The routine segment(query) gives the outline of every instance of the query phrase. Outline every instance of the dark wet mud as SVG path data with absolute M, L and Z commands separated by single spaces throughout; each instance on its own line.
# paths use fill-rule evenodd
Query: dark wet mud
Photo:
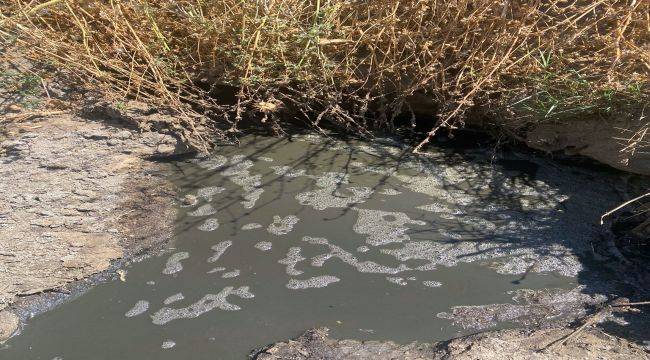
M 332 337 L 403 342 L 445 340 L 480 330 L 536 325 L 577 317 L 589 306 L 604 301 L 610 289 L 599 280 L 609 277 L 601 258 L 593 256 L 592 242 L 599 237 L 598 216 L 620 200 L 614 189 L 615 175 L 562 165 L 527 154 L 512 152 L 495 158 L 484 150 L 448 153 L 442 149 L 428 158 L 412 158 L 407 150 L 384 138 L 372 143 L 335 141 L 313 136 L 282 139 L 247 136 L 240 146 L 221 147 L 214 155 L 177 163 L 174 177 L 183 195 L 175 236 L 175 247 L 163 256 L 150 258 L 129 266 L 124 278 L 104 283 L 53 310 L 31 318 L 20 334 L 0 348 L 0 359 L 243 359 L 255 348 L 296 336 L 311 327 L 329 327 Z

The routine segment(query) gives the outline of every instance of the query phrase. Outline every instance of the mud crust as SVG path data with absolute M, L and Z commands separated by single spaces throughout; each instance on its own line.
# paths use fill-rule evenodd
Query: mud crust
M 569 333 L 569 329 L 549 329 L 533 331 L 527 330 L 508 330 L 488 332 L 437 343 L 414 343 L 402 345 L 391 342 L 346 340 L 329 339 L 327 328 L 311 329 L 294 340 L 274 344 L 252 353 L 250 358 L 260 360 L 273 360 L 368 359 L 460 359 L 464 360 L 477 359 L 549 359 L 650 359 L 649 355 L 636 345 L 625 340 L 608 335 L 597 329 L 587 330 L 579 337 L 563 346 L 545 350 L 546 346 Z
M 150 160 L 173 155 L 177 150 L 177 141 L 171 136 L 153 132 L 139 132 L 129 125 L 103 119 L 96 121 L 79 117 L 69 112 L 62 112 L 55 115 L 3 123 L 3 135 L 0 139 L 0 224 L 0 313 L 3 325 L 0 329 L 0 342 L 16 333 L 19 327 L 18 318 L 25 319 L 52 306 L 100 281 L 112 278 L 120 266 L 161 249 L 171 238 L 175 213 L 175 188 L 164 176 L 168 169 L 164 163 Z

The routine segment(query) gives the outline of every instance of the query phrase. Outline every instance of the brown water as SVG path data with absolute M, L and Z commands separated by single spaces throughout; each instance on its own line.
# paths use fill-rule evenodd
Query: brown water
M 180 208 L 174 247 L 164 256 L 150 258 L 129 266 L 125 281 L 113 280 L 95 287 L 84 294 L 30 320 L 21 333 L 0 349 L 0 359 L 242 359 L 256 347 L 293 337 L 310 327 L 327 326 L 335 338 L 390 339 L 400 342 L 445 340 L 477 329 L 456 327 L 446 315 L 454 306 L 513 303 L 513 294 L 524 289 L 575 289 L 583 280 L 597 216 L 617 201 L 605 175 L 578 168 L 559 168 L 549 161 L 511 152 L 495 160 L 482 149 L 449 154 L 442 150 L 425 159 L 413 158 L 398 146 L 387 141 L 346 143 L 313 136 L 298 137 L 293 140 L 246 136 L 239 147 L 222 147 L 214 156 L 176 164 L 175 180 L 183 193 L 197 196 L 197 204 Z M 496 320 L 491 328 L 515 326 L 512 322 Z

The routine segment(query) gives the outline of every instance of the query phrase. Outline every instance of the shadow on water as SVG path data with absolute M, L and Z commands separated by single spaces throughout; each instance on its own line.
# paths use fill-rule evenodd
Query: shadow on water
M 377 139 L 371 143 L 350 139 L 333 139 L 303 135 L 290 138 L 271 138 L 256 134 L 245 136 L 239 146 L 224 146 L 208 157 L 174 162 L 173 178 L 183 195 L 194 195 L 207 187 L 224 188 L 210 201 L 199 199 L 199 205 L 181 209 L 174 236 L 177 240 L 173 252 L 188 252 L 189 259 L 181 261 L 182 271 L 169 275 L 160 274 L 170 256 L 154 257 L 132 266 L 125 282 L 116 281 L 98 286 L 85 295 L 31 321 L 22 335 L 12 339 L 6 349 L 0 349 L 0 359 L 50 359 L 61 354 L 65 360 L 84 357 L 101 349 L 103 358 L 137 359 L 151 357 L 170 359 L 243 358 L 250 349 L 295 336 L 308 327 L 329 326 L 333 336 L 375 340 L 392 339 L 400 342 L 444 340 L 478 330 L 464 325 L 463 313 L 486 321 L 482 328 L 500 328 L 542 323 L 546 317 L 575 315 L 613 295 L 629 296 L 635 290 L 596 253 L 604 231 L 596 224 L 601 214 L 621 200 L 613 187 L 620 175 L 584 167 L 559 165 L 551 160 L 511 149 L 494 155 L 483 147 L 433 151 L 430 157 L 416 157 L 391 139 Z M 182 308 L 164 304 L 182 315 L 164 326 L 152 325 L 150 316 L 124 317 L 126 311 L 143 298 L 153 305 L 148 315 L 159 313 L 156 303 L 180 291 L 186 299 Z M 208 303 L 239 310 L 206 314 L 199 311 L 206 304 L 194 301 L 218 292 L 226 285 L 249 286 L 255 298 L 235 297 Z M 219 222 L 218 230 L 208 232 L 196 230 L 211 216 L 187 216 L 191 211 L 209 203 Z M 333 283 L 319 283 L 317 288 L 287 290 L 290 281 L 320 276 L 337 277 Z M 291 215 L 300 220 L 282 236 L 266 231 L 274 216 L 285 218 Z M 634 327 L 637 317 L 623 317 L 633 323 L 628 328 L 609 321 L 604 327 L 636 341 L 644 341 L 642 333 L 626 330 Z M 495 304 L 517 305 L 521 316 L 506 316 L 481 306 Z M 223 241 L 232 241 L 225 255 L 213 263 L 205 261 Z M 272 251 L 258 251 L 251 246 L 262 239 L 272 243 Z M 250 208 L 244 207 L 256 189 L 265 190 Z M 293 265 L 303 274 L 290 274 L 291 252 L 300 258 Z M 173 349 L 160 349 L 166 338 L 178 343 Z M 548 289 L 561 290 L 556 297 L 536 293 Z M 242 230 L 249 223 L 261 223 L 260 230 Z M 338 206 L 320 206 L 320 197 Z M 535 311 L 527 311 L 523 306 L 533 306 Z M 364 215 L 370 222 L 360 223 Z
M 498 213 L 535 219 L 535 226 L 524 232 L 519 228 L 512 231 L 501 231 L 497 237 L 491 232 L 462 223 L 455 223 L 456 232 L 464 242 L 476 242 L 475 250 L 458 255 L 459 259 L 475 257 L 487 253 L 516 253 L 521 249 L 532 250 L 537 257 L 511 283 L 519 286 L 540 262 L 564 263 L 568 267 L 576 267 L 574 263 L 566 263 L 566 254 L 576 255 L 581 267 L 576 273 L 576 284 L 582 286 L 580 293 L 594 297 L 605 294 L 610 298 L 635 295 L 639 290 L 607 266 L 608 259 L 603 259 L 596 249 L 606 231 L 598 227 L 597 221 L 601 214 L 621 200 L 613 185 L 620 177 L 616 172 L 594 165 L 562 164 L 524 152 L 509 150 L 504 154 L 485 154 L 492 149 L 462 145 L 464 151 L 442 151 L 433 159 L 412 156 L 407 148 L 394 153 L 379 146 L 364 154 L 372 159 L 372 165 L 379 168 L 392 168 L 397 174 L 408 161 L 417 161 L 425 168 L 434 168 L 439 164 L 464 164 L 468 180 L 444 184 L 444 190 L 461 192 L 477 197 L 490 204 L 501 206 L 499 212 L 493 207 L 475 210 L 468 215 L 499 221 Z M 293 169 L 305 169 L 307 173 L 342 172 L 346 175 L 355 175 L 355 169 L 350 165 L 359 158 L 358 140 L 337 138 L 311 144 L 287 164 Z M 521 194 L 511 190 L 516 182 L 535 189 L 541 182 L 567 196 L 552 212 L 536 212 L 521 206 Z M 241 224 L 256 211 L 261 211 L 286 195 L 282 176 L 278 175 L 261 184 L 261 188 L 280 183 L 275 195 L 257 203 L 255 208 L 237 215 L 229 209 L 243 200 L 241 196 L 233 196 L 217 207 L 217 212 L 229 212 L 233 223 Z M 639 331 L 648 323 L 644 317 L 621 315 L 626 325 L 609 321 L 603 324 L 604 329 L 640 343 L 649 339 Z M 247 155 L 247 159 L 257 159 L 284 146 L 293 139 L 278 138 L 271 140 L 263 135 L 247 139 L 247 144 L 264 143 Z M 193 180 L 183 186 L 191 193 L 207 183 L 223 186 L 229 181 L 223 178 L 215 183 L 210 172 L 197 176 L 176 163 L 180 181 Z M 427 240 L 432 229 L 408 229 L 407 234 L 415 240 Z M 371 188 L 375 191 L 389 184 L 390 174 L 381 174 Z M 179 224 L 177 237 L 199 225 L 201 220 Z M 323 162 L 321 155 L 331 153 L 333 143 L 342 144 L 345 150 Z M 359 204 L 354 203 L 345 207 L 336 217 L 322 219 L 327 222 L 344 216 Z M 488 186 L 478 188 L 468 179 L 477 177 L 488 180 Z M 313 184 L 304 183 L 299 189 L 292 189 L 292 194 L 313 190 Z M 597 305 L 581 304 L 588 311 L 594 311 Z M 480 244 L 488 241 L 496 245 L 481 249 Z M 438 240 L 439 243 L 456 244 L 459 240 Z M 344 184 L 338 184 L 332 195 L 343 190 Z M 422 265 L 423 261 L 411 260 L 410 266 Z M 412 212 L 413 219 L 420 220 L 424 218 Z M 563 220 L 559 212 L 572 215 Z M 302 209 L 291 214 L 301 217 Z M 563 250 L 554 249 L 554 245 L 562 245 Z M 482 166 L 466 166 L 478 163 Z M 233 165 L 225 165 L 222 171 Z

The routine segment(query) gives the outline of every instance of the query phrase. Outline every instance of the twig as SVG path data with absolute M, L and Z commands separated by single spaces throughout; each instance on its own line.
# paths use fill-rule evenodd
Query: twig
M 643 301 L 641 302 L 631 302 L 627 303 L 615 304 L 609 305 L 612 307 L 620 307 L 633 306 L 637 306 L 650 305 L 650 301 Z
M 544 347 L 541 351 L 549 351 L 554 349 L 558 346 L 562 345 L 575 338 L 585 329 L 589 326 L 594 324 L 601 320 L 604 315 L 611 310 L 611 304 L 592 315 L 579 327 L 570 333 Z
M 645 197 L 650 196 L 650 192 L 647 193 L 639 196 L 626 202 L 607 212 L 601 216 L 600 224 L 603 225 L 604 223 L 604 218 L 608 216 L 622 208 L 630 204 Z

